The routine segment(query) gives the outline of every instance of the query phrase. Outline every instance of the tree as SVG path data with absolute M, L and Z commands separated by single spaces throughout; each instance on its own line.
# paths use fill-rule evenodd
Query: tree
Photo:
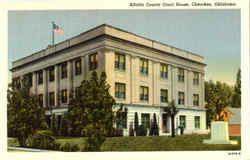
M 9 86 L 7 93 L 7 98 L 8 104 L 7 102 L 8 126 L 8 134 L 12 134 L 16 136 L 21 146 L 25 146 L 26 139 L 31 135 L 35 134 L 36 131 L 42 129 L 47 129 L 48 127 L 45 120 L 45 111 L 39 104 L 38 98 L 36 95 L 32 95 L 30 92 L 30 81 L 26 78 L 28 77 L 24 77 L 22 80 L 22 84 L 20 87 L 16 87 L 14 83 Z
M 232 99 L 232 107 L 240 108 L 241 106 L 241 70 L 239 69 L 237 73 L 236 83 L 234 87 L 234 91 Z
M 104 141 L 106 136 L 112 135 L 114 131 L 115 116 L 113 110 L 115 103 L 114 98 L 110 95 L 109 90 L 110 86 L 106 83 L 106 76 L 105 72 L 102 72 L 100 78 L 98 76 L 96 71 L 93 71 L 90 80 L 84 80 L 81 85 L 75 96 L 70 101 L 68 115 L 71 122 L 72 131 L 76 130 L 77 135 L 80 131 L 81 136 L 87 136 L 87 144 L 85 149 L 89 151 L 99 151 L 101 145 Z
M 153 117 L 153 121 L 151 121 L 150 130 L 150 131 L 149 135 L 152 136 L 159 136 L 159 129 L 156 118 L 156 114 L 154 113 Z
M 206 103 L 205 107 L 207 110 L 207 125 L 210 126 L 211 121 L 216 119 L 215 118 L 216 114 L 220 114 L 225 108 L 231 106 L 232 102 L 232 88 L 228 85 L 226 83 L 222 83 L 218 81 L 215 84 L 214 82 L 210 80 L 209 82 L 205 82 L 205 99 Z
M 138 116 L 137 112 L 135 112 L 134 124 L 134 128 L 136 135 L 137 137 L 138 135 L 138 129 L 139 125 Z
M 169 104 L 169 106 L 164 108 L 164 112 L 166 112 L 169 116 L 170 114 L 171 120 L 171 136 L 174 137 L 175 137 L 175 124 L 174 122 L 175 116 L 179 111 L 176 106 L 175 104 L 175 100 L 172 100 Z

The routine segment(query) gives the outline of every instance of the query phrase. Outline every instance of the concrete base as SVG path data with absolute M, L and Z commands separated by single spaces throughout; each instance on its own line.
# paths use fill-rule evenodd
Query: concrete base
M 230 140 L 229 139 L 228 126 L 228 122 L 220 121 L 216 121 L 211 123 L 211 139 L 203 140 L 203 143 L 206 144 L 234 144 L 234 145 L 238 143 L 239 142 Z

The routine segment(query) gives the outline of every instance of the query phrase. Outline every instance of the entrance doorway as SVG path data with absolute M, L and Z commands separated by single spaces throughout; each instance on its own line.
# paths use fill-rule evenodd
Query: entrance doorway
M 162 114 L 162 133 L 170 133 L 170 123 L 169 119 L 170 117 L 166 114 Z

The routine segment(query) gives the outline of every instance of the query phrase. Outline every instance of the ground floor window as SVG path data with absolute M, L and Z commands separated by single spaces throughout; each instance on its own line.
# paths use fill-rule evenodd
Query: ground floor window
M 127 129 L 127 112 L 123 112 L 121 113 L 121 117 L 119 117 L 119 118 L 116 125 L 117 125 L 117 128 L 123 129 Z
M 145 128 L 149 128 L 150 126 L 150 114 L 148 113 L 142 113 L 141 116 L 141 123 Z
M 195 125 L 195 129 L 200 129 L 200 116 L 195 116 L 194 119 Z
M 170 133 L 170 129 L 169 118 L 167 114 L 163 114 L 162 117 L 162 132 L 165 133 Z
M 49 128 L 51 127 L 51 117 L 52 116 L 48 115 L 46 117 L 46 122 Z
M 186 116 L 182 115 L 178 118 L 180 118 L 180 126 L 184 126 L 182 127 L 186 128 Z

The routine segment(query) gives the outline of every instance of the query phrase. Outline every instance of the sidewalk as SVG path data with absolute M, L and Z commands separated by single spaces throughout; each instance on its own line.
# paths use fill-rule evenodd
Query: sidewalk
M 59 152 L 57 151 L 48 150 L 38 149 L 30 148 L 16 147 L 8 147 L 8 150 L 17 150 L 31 152 Z

